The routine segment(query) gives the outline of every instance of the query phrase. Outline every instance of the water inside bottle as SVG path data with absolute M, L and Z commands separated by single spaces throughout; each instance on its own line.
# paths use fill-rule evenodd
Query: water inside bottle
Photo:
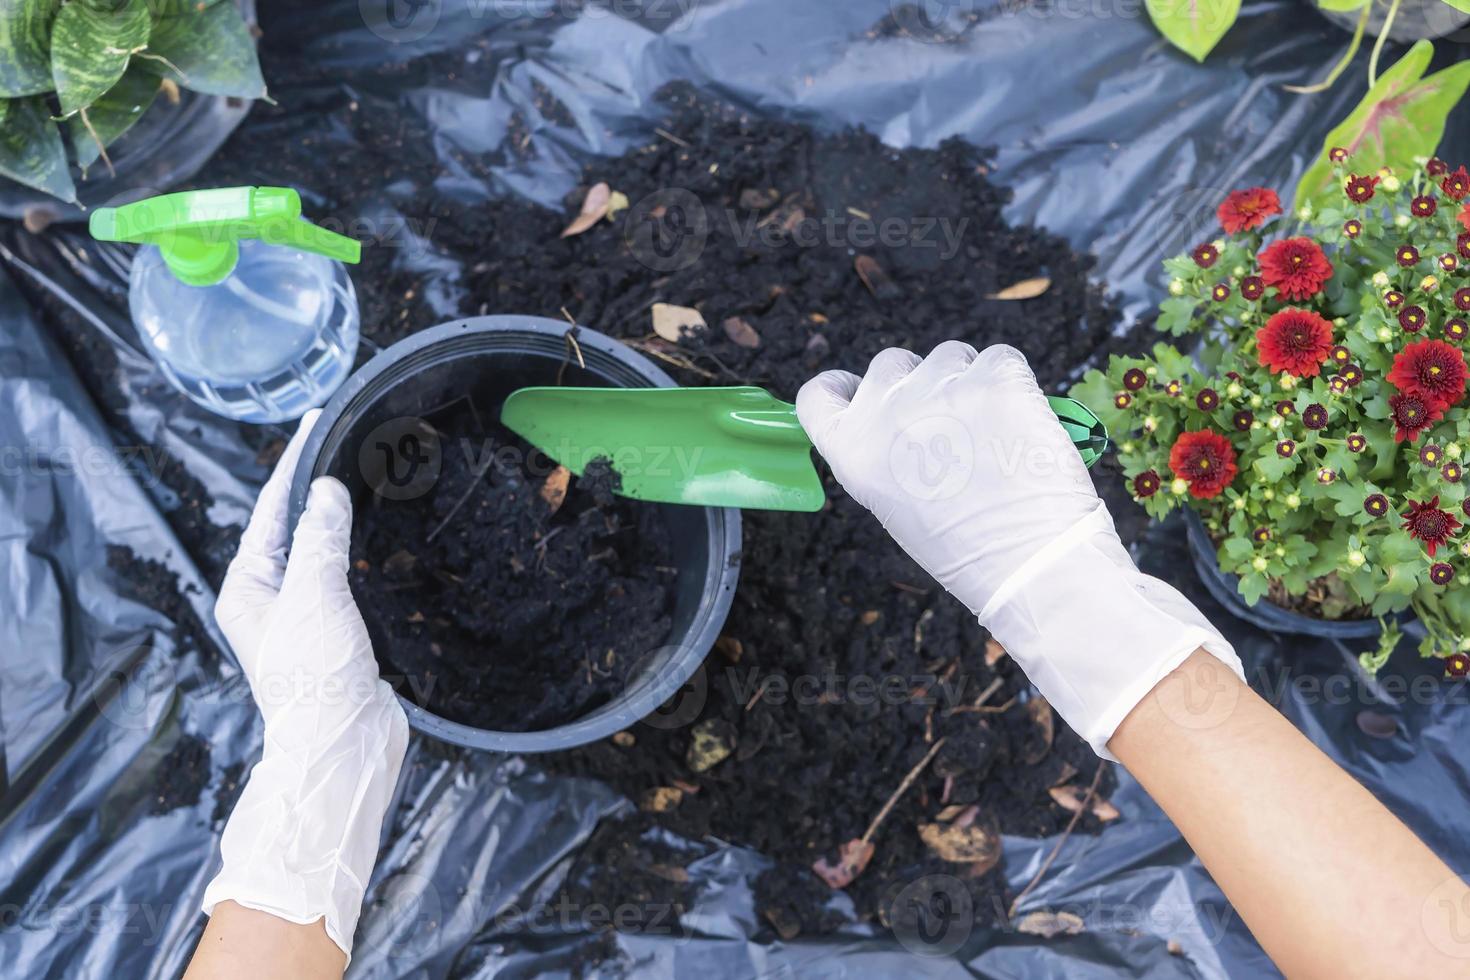
M 239 242 L 240 257 L 234 272 L 220 283 L 203 287 L 187 286 L 170 273 L 156 247 L 142 248 L 135 258 L 132 278 L 131 307 L 143 340 L 169 380 L 198 403 L 218 414 L 248 422 L 274 422 L 292 419 L 325 402 L 350 372 L 359 340 L 358 308 L 350 278 L 342 264 L 314 254 L 248 240 Z

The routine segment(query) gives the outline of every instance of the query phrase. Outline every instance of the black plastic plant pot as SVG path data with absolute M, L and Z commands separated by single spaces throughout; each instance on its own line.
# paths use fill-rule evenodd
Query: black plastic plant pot
M 304 508 L 310 482 L 327 474 L 347 484 L 360 511 L 371 493 L 407 499 L 422 494 L 438 473 L 413 424 L 456 397 L 472 393 L 478 403 L 497 404 L 519 387 L 559 383 L 587 386 L 672 387 L 675 381 L 645 358 L 611 338 L 583 328 L 576 335 L 585 370 L 568 353 L 565 322 L 526 316 L 505 315 L 470 318 L 427 329 L 382 351 L 348 379 L 326 405 L 305 446 L 290 489 L 290 524 L 293 530 Z M 691 680 L 716 640 L 729 610 L 738 577 L 742 525 L 739 510 L 661 505 L 678 571 L 668 639 L 635 667 L 625 686 L 611 700 L 579 718 L 551 729 L 521 732 L 482 729 L 438 716 L 399 691 L 412 728 L 445 741 L 475 749 L 519 753 L 558 751 L 600 740 L 652 714 Z M 381 651 L 387 639 L 374 634 L 373 642 Z
M 1382 632 L 1377 618 L 1353 620 L 1327 620 L 1310 617 L 1287 609 L 1263 599 L 1252 606 L 1239 594 L 1239 576 L 1222 570 L 1218 563 L 1218 552 L 1200 516 L 1192 509 L 1184 508 L 1189 546 L 1195 568 L 1208 592 L 1217 601 L 1237 617 L 1264 630 L 1340 640 L 1375 638 Z

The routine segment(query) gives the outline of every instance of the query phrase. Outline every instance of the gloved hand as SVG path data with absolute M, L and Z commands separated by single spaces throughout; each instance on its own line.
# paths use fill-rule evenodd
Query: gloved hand
M 221 843 L 223 867 L 204 892 L 203 912 L 227 900 L 304 925 L 324 918 L 327 934 L 349 957 L 357 920 L 378 849 L 380 830 L 406 752 L 407 720 L 389 685 L 380 678 L 365 626 L 352 597 L 347 577 L 352 504 L 344 485 L 330 477 L 315 480 L 287 556 L 288 487 L 306 437 L 319 413 L 311 412 L 303 420 L 263 490 L 219 594 L 215 615 L 245 674 L 264 721 L 264 751 L 225 827 Z
M 888 349 L 875 356 L 863 378 L 841 371 L 826 371 L 803 386 L 797 398 L 798 419 L 844 489 L 872 512 L 909 555 L 978 617 L 1059 713 L 1104 758 L 1113 759 L 1106 746 L 1117 726 L 1159 681 L 1201 646 L 1244 676 L 1232 646 L 1173 588 L 1138 571 L 1117 536 L 1111 517 L 1097 496 L 1082 460 L 1048 404 L 1023 356 L 1010 346 L 996 345 L 978 354 L 968 343 L 943 342 L 925 360 L 903 349 Z

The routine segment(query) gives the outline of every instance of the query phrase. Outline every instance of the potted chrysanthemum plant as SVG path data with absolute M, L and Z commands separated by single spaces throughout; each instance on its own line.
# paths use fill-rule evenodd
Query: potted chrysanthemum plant
M 1383 633 L 1378 648 L 1361 656 L 1364 668 L 1377 671 L 1399 640 L 1396 620 L 1410 614 L 1423 624 L 1422 654 L 1443 657 L 1449 676 L 1470 673 L 1470 510 L 1464 478 L 1470 439 L 1464 348 L 1470 327 L 1470 173 L 1435 158 L 1417 161 L 1410 172 L 1357 172 L 1349 151 L 1334 147 L 1328 154 L 1338 192 L 1287 217 L 1274 190 L 1253 188 L 1232 192 L 1218 207 L 1223 236 L 1166 261 L 1170 296 L 1161 306 L 1157 327 L 1171 336 L 1193 338 L 1189 355 L 1164 342 L 1143 357 L 1114 357 L 1105 371 L 1091 370 L 1075 393 L 1097 409 L 1117 438 L 1120 460 L 1133 497 L 1155 518 L 1186 507 L 1220 572 L 1234 576 L 1245 604 L 1269 603 L 1324 624 L 1376 621 Z

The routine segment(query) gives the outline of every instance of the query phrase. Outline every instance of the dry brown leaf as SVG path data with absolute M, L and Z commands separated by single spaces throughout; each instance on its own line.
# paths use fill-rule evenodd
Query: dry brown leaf
M 992 667 L 1008 654 L 1001 644 L 993 638 L 989 638 L 986 642 L 984 658 L 987 666 Z
M 686 762 L 695 773 L 707 771 L 730 756 L 735 747 L 736 735 L 733 726 L 722 719 L 712 718 L 700 723 L 692 731 L 692 738 L 686 754 Z
M 652 308 L 652 320 L 654 332 L 661 338 L 672 343 L 678 343 L 684 331 L 695 331 L 707 328 L 707 323 L 697 309 L 662 303 L 655 303 Z
M 761 911 L 763 915 L 783 941 L 790 941 L 800 934 L 800 920 L 790 911 L 780 906 L 765 906 Z
M 929 823 L 919 825 L 920 837 L 928 848 L 944 861 L 959 864 L 980 865 L 984 871 L 998 863 L 1002 850 L 999 836 L 972 820 L 967 824 L 958 819 L 949 824 Z
M 742 209 L 762 211 L 780 202 L 781 194 L 777 189 L 771 188 L 764 189 L 748 188 L 741 192 L 739 199 L 739 204 Z
M 1059 786 L 1069 782 L 1077 775 L 1078 771 L 1070 762 L 1063 761 L 1061 770 L 1053 781 L 1052 786 Z
M 615 191 L 610 195 L 605 217 L 611 222 L 617 214 L 629 208 L 630 204 L 629 198 L 623 192 Z
M 958 804 L 952 804 L 941 809 L 936 816 L 937 821 L 944 823 L 948 823 L 953 821 L 964 812 L 974 805 Z
M 685 868 L 677 866 L 658 863 L 652 863 L 647 866 L 650 873 L 671 882 L 682 884 L 689 882 L 689 874 Z
M 670 811 L 681 802 L 685 794 L 679 788 L 671 786 L 659 786 L 646 791 L 639 800 L 639 809 L 645 812 L 654 812 L 661 813 Z
M 1034 298 L 1043 294 L 1050 288 L 1052 280 L 1048 277 L 1036 277 L 1020 281 L 986 297 L 992 300 L 1021 300 Z
M 608 183 L 600 182 L 589 189 L 585 197 L 579 214 L 561 233 L 560 238 L 566 238 L 581 234 L 591 228 L 608 213 L 612 193 Z
M 868 290 L 877 299 L 892 299 L 900 295 L 900 291 L 885 271 L 874 258 L 868 255 L 858 255 L 854 261 L 854 268 Z
M 1086 791 L 1076 786 L 1065 785 L 1052 787 L 1048 793 L 1057 804 L 1070 812 L 1076 813 L 1081 810 L 1086 796 Z M 1111 802 L 1095 795 L 1087 808 L 1100 822 L 1107 823 L 1119 818 L 1121 814 Z
M 739 639 L 722 634 L 714 643 L 715 648 L 732 663 L 738 663 L 743 655 L 743 644 Z
M 181 100 L 181 94 L 179 86 L 173 79 L 165 77 L 160 80 L 160 90 L 163 94 L 169 105 L 177 106 Z
M 853 839 L 840 846 L 838 862 L 831 864 L 824 857 L 813 864 L 813 871 L 833 889 L 841 889 L 851 883 L 865 868 L 875 852 L 874 844 L 860 839 Z
M 1054 740 L 1055 723 L 1053 710 L 1044 697 L 1037 696 L 1025 704 L 1025 710 L 1038 731 L 1038 744 L 1023 755 L 1023 761 L 1033 765 L 1042 761 L 1050 751 Z
M 1084 928 L 1083 920 L 1075 914 L 1063 912 L 1038 911 L 1026 915 L 1016 923 L 1016 929 L 1020 932 L 1050 939 L 1060 935 L 1074 935 L 1082 932 Z
M 723 321 L 722 326 L 727 337 L 737 345 L 749 349 L 757 349 L 761 344 L 760 334 L 745 320 L 739 317 L 729 317 Z
M 566 467 L 558 465 L 547 477 L 539 492 L 541 499 L 548 505 L 550 513 L 554 514 L 559 509 L 566 497 L 570 476 L 570 472 Z

